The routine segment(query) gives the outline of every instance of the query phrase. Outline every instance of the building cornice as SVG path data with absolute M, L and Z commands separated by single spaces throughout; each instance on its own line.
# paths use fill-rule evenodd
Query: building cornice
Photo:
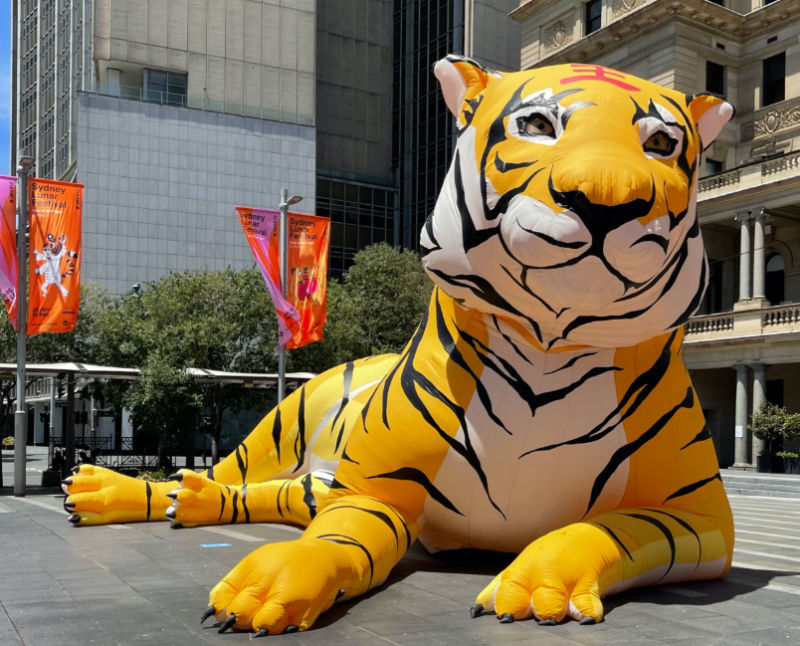
M 676 1 L 654 0 L 616 0 L 612 6 L 613 18 L 611 22 L 592 34 L 564 44 L 553 51 L 544 55 L 537 61 L 537 65 L 593 60 L 603 51 L 611 51 L 632 40 L 640 38 L 652 30 L 675 21 L 691 26 L 698 26 L 722 39 L 745 41 L 771 34 L 800 21 L 800 3 L 795 0 L 782 0 L 759 8 L 748 14 L 740 14 L 732 10 L 704 0 L 684 0 Z M 531 0 L 512 12 L 511 16 L 519 21 L 525 21 L 537 10 L 554 3 L 543 0 Z M 565 6 L 564 16 L 574 7 Z

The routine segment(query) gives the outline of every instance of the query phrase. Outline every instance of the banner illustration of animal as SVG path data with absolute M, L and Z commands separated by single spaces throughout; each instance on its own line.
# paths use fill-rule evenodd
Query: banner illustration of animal
M 596 65 L 570 64 L 511 73 L 492 72 L 467 59 L 451 56 L 435 65 L 444 96 L 458 123 L 457 148 L 438 201 L 421 234 L 422 261 L 436 285 L 427 313 L 403 352 L 349 363 L 319 375 L 272 410 L 232 454 L 203 474 L 182 470 L 171 483 L 145 483 L 88 465 L 64 482 L 69 520 L 76 525 L 166 519 L 180 525 L 251 522 L 290 522 L 306 527 L 300 539 L 260 546 L 213 587 L 204 619 L 214 615 L 224 629 L 252 630 L 258 636 L 306 629 L 337 600 L 355 597 L 381 584 L 417 537 L 431 550 L 471 547 L 517 553 L 517 558 L 478 594 L 470 615 L 494 612 L 503 623 L 530 618 L 549 625 L 570 618 L 589 625 L 603 619 L 603 597 L 635 586 L 721 577 L 729 570 L 733 547 L 733 523 L 710 434 L 681 356 L 682 325 L 701 303 L 708 271 L 695 210 L 699 159 L 734 113 L 728 102 L 706 94 L 692 96 Z

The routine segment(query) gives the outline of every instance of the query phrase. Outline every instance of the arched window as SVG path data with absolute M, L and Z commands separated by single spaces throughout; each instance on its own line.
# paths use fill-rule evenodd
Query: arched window
M 785 299 L 784 288 L 784 260 L 782 255 L 778 253 L 774 253 L 768 259 L 766 265 L 765 295 L 770 304 L 775 305 L 782 303 Z

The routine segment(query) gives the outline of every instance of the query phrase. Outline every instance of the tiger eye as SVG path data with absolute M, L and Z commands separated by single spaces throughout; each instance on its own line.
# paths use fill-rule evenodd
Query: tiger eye
M 520 130 L 522 134 L 529 136 L 540 136 L 555 137 L 555 132 L 552 123 L 544 117 L 538 114 L 533 114 L 520 119 Z
M 657 132 L 648 137 L 643 146 L 645 151 L 665 155 L 671 154 L 674 150 L 677 142 L 672 138 L 663 132 Z

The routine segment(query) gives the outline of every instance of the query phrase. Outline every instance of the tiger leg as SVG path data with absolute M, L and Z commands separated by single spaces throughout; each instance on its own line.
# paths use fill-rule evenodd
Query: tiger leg
M 503 622 L 530 617 L 548 623 L 560 622 L 567 615 L 583 623 L 596 623 L 603 618 L 602 596 L 639 586 L 668 582 L 717 578 L 725 574 L 730 567 L 733 546 L 731 517 L 721 482 L 716 480 L 719 514 L 697 513 L 675 506 L 658 506 L 626 509 L 598 515 L 586 522 L 579 522 L 554 531 L 534 541 L 478 595 L 473 614 L 483 609 L 495 611 Z
M 317 514 L 300 538 L 292 541 L 264 545 L 247 556 L 211 590 L 209 612 L 223 623 L 223 630 L 233 627 L 257 631 L 257 635 L 277 634 L 298 628 L 304 630 L 310 627 L 319 615 L 340 598 L 352 598 L 380 585 L 417 536 L 418 529 L 415 523 L 410 523 L 393 507 L 377 499 L 359 495 L 347 495 L 338 499 Z
M 173 525 L 187 527 L 201 525 L 270 522 L 288 523 L 305 527 L 330 500 L 330 476 L 306 474 L 293 479 L 278 479 L 265 482 L 240 485 L 226 485 L 210 480 L 203 475 L 183 469 L 180 473 L 180 487 L 166 495 L 173 501 L 165 514 Z
M 375 386 L 396 362 L 396 355 L 381 355 L 338 366 L 316 377 L 290 395 L 268 414 L 232 453 L 203 473 L 208 479 L 231 486 L 265 481 L 282 473 L 304 473 L 327 464 L 334 471 L 354 422 Z M 77 473 L 65 479 L 62 484 L 66 497 L 64 505 L 73 524 L 82 526 L 121 522 L 166 520 L 166 511 L 172 502 L 166 495 L 181 486 L 178 480 L 159 483 L 148 483 L 95 465 L 82 465 Z

